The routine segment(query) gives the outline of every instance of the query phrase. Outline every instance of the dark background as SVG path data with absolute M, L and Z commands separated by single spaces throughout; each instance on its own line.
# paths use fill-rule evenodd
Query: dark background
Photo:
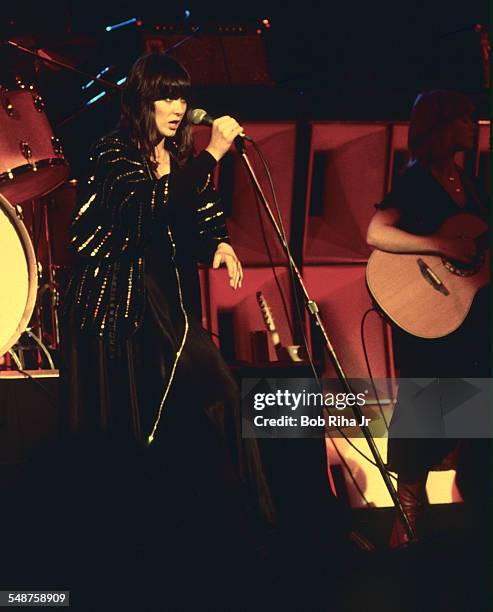
M 202 36 L 219 24 L 247 24 L 252 32 L 261 27 L 272 84 L 235 86 L 197 87 L 195 103 L 215 114 L 231 113 L 243 120 L 308 119 L 405 120 L 416 94 L 423 89 L 445 87 L 465 91 L 474 99 L 479 116 L 488 115 L 488 95 L 484 87 L 479 35 L 473 25 L 489 23 L 488 3 L 484 0 L 381 1 L 319 2 L 312 0 L 286 4 L 254 0 L 242 3 L 190 0 L 171 3 L 146 0 L 135 2 L 57 0 L 43 3 L 21 3 L 9 8 L 1 23 L 3 38 L 12 37 L 32 48 L 43 48 L 67 58 L 83 70 L 96 72 L 108 64 L 115 67 L 105 76 L 114 81 L 124 76 L 133 60 L 143 52 L 143 35 L 157 24 L 174 24 L 186 35 L 194 24 L 200 26 Z M 55 130 L 65 142 L 68 155 L 76 165 L 77 152 L 87 147 L 100 133 L 112 128 L 118 117 L 118 95 L 109 96 L 62 125 L 63 121 L 78 111 L 90 97 L 102 91 L 95 86 L 84 96 L 80 89 L 84 79 L 39 65 L 35 67 L 32 60 L 2 46 L 1 57 L 6 82 L 17 75 L 34 82 L 47 99 L 49 113 Z M 107 33 L 104 27 L 132 17 L 140 17 L 142 27 L 131 26 Z M 271 28 L 260 25 L 263 18 L 270 19 Z M 190 19 L 185 19 L 185 10 L 191 11 Z

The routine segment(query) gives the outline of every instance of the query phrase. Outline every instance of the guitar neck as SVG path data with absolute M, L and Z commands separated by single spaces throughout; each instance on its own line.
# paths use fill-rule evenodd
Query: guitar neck
M 271 336 L 274 347 L 281 346 L 280 336 L 276 328 L 272 314 L 269 306 L 262 292 L 257 292 L 256 297 L 262 313 L 265 325 Z
M 303 360 L 303 351 L 301 350 L 299 345 L 293 345 L 283 346 L 281 342 L 280 336 L 276 328 L 272 313 L 267 301 L 262 292 L 257 292 L 256 296 L 263 316 L 265 325 L 270 334 L 271 340 L 273 344 L 278 360 L 282 361 L 299 362 Z

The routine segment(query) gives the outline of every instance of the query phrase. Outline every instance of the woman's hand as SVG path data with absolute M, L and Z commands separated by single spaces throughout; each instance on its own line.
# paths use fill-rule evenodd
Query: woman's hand
M 216 250 L 213 261 L 212 269 L 218 269 L 223 262 L 226 265 L 230 281 L 230 285 L 233 289 L 242 288 L 243 272 L 241 264 L 237 257 L 233 248 L 228 243 L 220 243 Z
M 464 263 L 471 263 L 474 259 L 477 253 L 475 241 L 471 238 L 463 236 L 453 238 L 437 237 L 437 250 L 439 254 L 447 258 L 447 259 L 460 261 Z
M 238 123 L 235 119 L 229 116 L 224 116 L 213 120 L 210 142 L 206 149 L 214 158 L 218 161 L 226 154 L 234 140 L 238 136 L 243 132 L 243 128 Z

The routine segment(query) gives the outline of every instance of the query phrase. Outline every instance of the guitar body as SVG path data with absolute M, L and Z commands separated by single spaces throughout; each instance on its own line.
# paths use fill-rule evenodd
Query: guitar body
M 467 316 L 477 291 L 488 284 L 490 280 L 490 261 L 489 248 L 480 250 L 481 257 L 471 266 L 446 260 L 440 256 L 421 254 L 399 254 L 375 250 L 369 258 L 366 274 L 367 286 L 374 300 L 391 321 L 410 334 L 424 338 L 438 338 L 448 335 L 459 327 Z M 459 214 L 448 219 L 436 234 L 449 237 L 465 236 L 484 239 L 489 227 L 478 217 L 468 214 Z

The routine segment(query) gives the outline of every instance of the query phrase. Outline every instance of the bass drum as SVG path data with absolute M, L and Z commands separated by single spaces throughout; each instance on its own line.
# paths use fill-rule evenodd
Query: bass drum
M 35 253 L 28 233 L 23 223 L 18 217 L 14 208 L 7 199 L 0 195 L 0 243 L 2 247 L 0 257 L 0 356 L 7 352 L 17 341 L 26 328 L 32 315 L 36 300 L 37 290 L 37 269 Z
M 46 114 L 44 100 L 33 88 L 21 85 L 19 89 L 10 91 L 0 86 L 0 193 L 14 204 L 25 202 L 39 197 L 48 193 L 59 185 L 67 178 L 69 171 L 60 142 L 54 135 Z

